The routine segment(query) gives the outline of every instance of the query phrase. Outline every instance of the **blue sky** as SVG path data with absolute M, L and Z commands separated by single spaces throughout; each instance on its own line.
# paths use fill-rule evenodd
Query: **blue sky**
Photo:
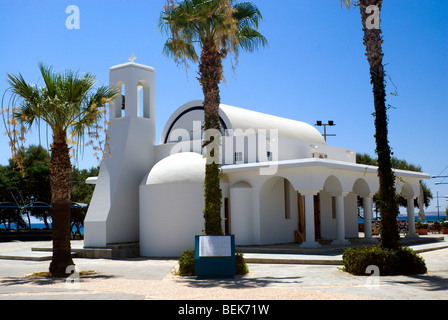
M 221 99 L 223 103 L 315 124 L 317 120 L 334 120 L 336 124 L 330 131 L 338 136 L 328 138 L 328 144 L 352 149 L 375 156 L 372 90 L 362 40 L 361 18 L 358 8 L 346 9 L 336 0 L 317 1 L 313 0 L 251 0 L 259 7 L 264 19 L 259 28 L 269 41 L 269 47 L 253 54 L 241 53 L 234 74 L 228 61 L 225 66 L 226 83 L 221 86 Z M 185 102 L 202 98 L 202 91 L 196 79 L 197 65 L 191 65 L 187 72 L 161 53 L 166 37 L 157 30 L 158 17 L 166 0 L 69 0 L 0 0 L 0 90 L 2 94 L 7 89 L 6 73 L 22 73 L 29 82 L 39 83 L 38 61 L 52 64 L 56 70 L 71 69 L 95 73 L 99 84 L 107 84 L 111 66 L 127 62 L 132 52 L 139 58 L 135 61 L 156 68 L 157 94 L 156 99 L 157 134 L 158 138 L 170 115 Z M 381 14 L 386 68 L 389 94 L 397 88 L 398 96 L 389 95 L 387 102 L 393 106 L 390 110 L 389 140 L 395 156 L 421 166 L 430 175 L 448 175 L 447 121 L 448 111 L 448 0 L 385 0 Z M 70 5 L 77 5 L 80 11 L 80 30 L 66 28 L 66 7 Z M 7 138 L 3 134 L 0 138 L 0 164 L 6 164 L 10 155 Z M 440 179 L 433 179 L 427 182 L 435 197 L 438 190 L 440 196 L 448 195 L 448 185 L 435 185 Z M 85 169 L 98 164 L 87 149 L 78 166 Z M 38 143 L 35 127 L 28 138 L 29 143 Z M 440 198 L 440 210 L 444 211 L 448 202 Z M 435 198 L 428 211 L 437 211 Z

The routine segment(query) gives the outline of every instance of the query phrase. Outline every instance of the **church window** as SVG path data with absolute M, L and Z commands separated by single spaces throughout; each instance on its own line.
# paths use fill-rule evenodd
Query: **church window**
M 235 152 L 234 159 L 234 160 L 236 164 L 243 163 L 243 153 L 241 152 Z
M 122 84 L 121 89 L 121 111 L 120 115 L 121 117 L 125 117 L 126 113 L 126 107 L 125 90 L 125 86 L 126 85 Z

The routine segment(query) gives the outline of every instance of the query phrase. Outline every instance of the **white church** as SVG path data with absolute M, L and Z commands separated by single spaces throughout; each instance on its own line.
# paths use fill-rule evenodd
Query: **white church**
M 224 233 L 235 235 L 236 245 L 262 245 L 297 242 L 297 247 L 308 248 L 320 247 L 320 240 L 338 244 L 350 244 L 349 239 L 358 239 L 358 197 L 363 199 L 366 240 L 371 240 L 372 198 L 379 188 L 377 167 L 356 164 L 356 150 L 328 145 L 317 129 L 306 123 L 222 104 L 219 109 L 222 129 L 221 160 L 222 217 Z M 89 180 L 96 186 L 84 225 L 84 248 L 107 248 L 113 245 L 138 243 L 140 257 L 178 257 L 185 249 L 194 249 L 194 236 L 203 234 L 204 222 L 203 214 L 204 202 L 203 184 L 206 160 L 202 148 L 201 124 L 203 120 L 203 101 L 191 101 L 178 108 L 169 119 L 165 126 L 158 145 L 156 141 L 155 69 L 151 67 L 132 61 L 110 68 L 110 84 L 125 91 L 110 107 L 110 142 L 111 156 L 102 161 L 99 176 Z M 429 179 L 428 174 L 396 170 L 396 191 L 408 200 L 409 237 L 415 236 L 414 215 L 414 200 L 420 196 L 420 180 Z

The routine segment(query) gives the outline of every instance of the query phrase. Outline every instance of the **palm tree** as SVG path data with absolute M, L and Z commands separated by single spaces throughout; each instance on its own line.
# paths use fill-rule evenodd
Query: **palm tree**
M 372 11 L 366 9 L 371 6 L 380 12 L 382 7 L 382 0 L 361 0 L 357 1 L 349 0 L 340 0 L 349 8 L 352 3 L 360 7 L 364 36 L 364 44 L 366 48 L 366 54 L 370 69 L 371 83 L 373 87 L 374 104 L 375 112 L 375 130 L 376 152 L 378 156 L 378 174 L 380 186 L 379 191 L 379 207 L 381 215 L 382 228 L 381 231 L 381 246 L 391 249 L 397 249 L 399 246 L 399 236 L 397 222 L 397 217 L 399 213 L 398 206 L 395 195 L 395 178 L 392 169 L 391 156 L 391 152 L 388 140 L 388 121 L 386 104 L 385 77 L 383 62 L 382 42 L 383 44 L 382 32 L 378 21 L 377 27 L 373 27 L 367 23 L 371 21 Z
M 205 141 L 203 146 L 207 148 L 207 160 L 204 185 L 205 205 L 204 213 L 205 223 L 205 234 L 210 235 L 219 235 L 223 234 L 221 218 L 222 192 L 220 188 L 220 171 L 218 161 L 212 161 L 219 158 L 218 148 L 221 140 L 221 132 L 219 115 L 220 97 L 219 85 L 223 77 L 223 71 L 222 60 L 232 53 L 237 60 L 240 48 L 251 53 L 260 46 L 267 46 L 267 41 L 258 31 L 258 25 L 262 17 L 257 7 L 249 2 L 238 3 L 234 0 L 186 0 L 180 1 L 168 0 L 160 17 L 159 26 L 162 31 L 166 31 L 169 38 L 164 47 L 164 53 L 173 58 L 178 63 L 183 63 L 186 67 L 189 61 L 199 62 L 199 81 L 202 87 L 204 98 L 204 129 L 206 133 L 213 132 Z M 197 46 L 201 51 L 199 56 L 196 50 Z
M 66 272 L 67 266 L 74 265 L 71 255 L 70 232 L 70 214 L 72 183 L 72 169 L 69 143 L 74 142 L 82 142 L 86 133 L 93 139 L 98 139 L 98 130 L 103 129 L 98 121 L 104 117 L 106 112 L 105 105 L 111 101 L 117 93 L 106 85 L 94 90 L 95 76 L 89 73 L 82 76 L 78 73 L 70 70 L 62 73 L 54 72 L 51 66 L 46 66 L 40 63 L 39 68 L 45 85 L 40 88 L 26 82 L 22 75 L 7 75 L 12 106 L 7 106 L 13 111 L 7 113 L 12 116 L 8 123 L 19 123 L 24 131 L 34 124 L 39 125 L 42 121 L 48 125 L 52 132 L 52 136 L 50 168 L 50 180 L 53 210 L 53 255 L 49 270 L 52 276 L 59 277 L 67 276 Z M 13 141 L 16 132 L 9 132 L 13 145 L 18 141 Z

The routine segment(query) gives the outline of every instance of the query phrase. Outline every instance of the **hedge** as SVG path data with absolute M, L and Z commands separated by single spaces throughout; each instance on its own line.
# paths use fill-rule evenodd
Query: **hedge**
M 392 275 L 426 274 L 427 270 L 425 263 L 422 257 L 417 254 L 411 249 L 407 247 L 401 247 L 397 250 L 386 249 L 379 246 L 365 246 L 363 247 L 357 247 L 349 248 L 344 252 L 343 257 L 344 271 L 356 275 L 367 275 L 366 272 L 367 267 L 373 265 L 378 267 L 381 276 Z

